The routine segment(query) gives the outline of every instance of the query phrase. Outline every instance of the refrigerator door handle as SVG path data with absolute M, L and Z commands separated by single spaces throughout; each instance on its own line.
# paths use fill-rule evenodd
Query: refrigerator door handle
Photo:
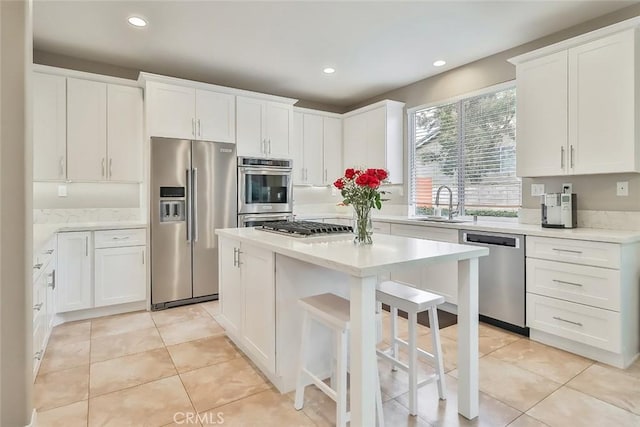
M 192 171 L 192 179 L 193 197 L 192 201 L 193 205 L 192 209 L 193 213 L 193 223 L 192 227 L 193 231 L 193 238 L 194 242 L 198 242 L 198 188 L 197 183 L 198 177 L 197 173 L 199 169 L 195 168 Z
M 192 216 L 192 211 L 191 188 L 191 184 L 190 180 L 191 176 L 189 168 L 186 171 L 186 187 L 187 185 L 186 194 L 187 211 L 186 220 L 187 229 L 186 234 L 186 241 L 191 242 L 192 229 L 191 231 L 192 224 L 191 222 Z

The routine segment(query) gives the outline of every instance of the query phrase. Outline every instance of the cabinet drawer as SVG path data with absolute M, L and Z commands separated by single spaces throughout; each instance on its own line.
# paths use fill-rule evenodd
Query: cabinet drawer
M 533 293 L 557 298 L 573 302 L 616 311 L 620 311 L 620 271 L 616 270 L 543 260 L 527 258 L 526 265 L 526 275 L 527 291 Z
M 121 247 L 130 246 L 146 245 L 146 229 L 120 229 L 122 230 L 117 230 L 95 231 L 95 248 Z
M 383 234 L 390 234 L 391 232 L 391 224 L 389 223 L 377 221 L 372 221 L 373 229 L 374 233 Z
M 458 243 L 458 229 L 451 229 L 434 227 L 417 225 L 417 226 L 401 224 L 391 224 L 390 229 L 392 235 L 396 235 L 423 239 L 440 241 L 454 243 Z
M 619 313 L 611 311 L 546 297 L 527 293 L 527 326 L 531 328 L 613 352 L 619 353 L 621 349 L 621 318 Z
M 611 243 L 607 243 L 566 239 L 535 237 L 531 237 L 527 236 L 526 245 L 526 256 L 530 257 L 555 261 L 560 261 L 593 266 L 611 268 L 620 268 L 620 245 Z

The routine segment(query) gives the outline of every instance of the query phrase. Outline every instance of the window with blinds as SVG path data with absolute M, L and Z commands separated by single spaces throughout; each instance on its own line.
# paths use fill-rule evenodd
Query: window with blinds
M 445 185 L 452 190 L 454 208 L 462 215 L 497 216 L 516 216 L 518 208 L 521 204 L 521 184 L 515 173 L 515 87 L 508 87 L 452 102 L 413 110 L 410 114 L 409 166 L 410 170 L 410 204 L 414 207 L 414 215 L 429 215 L 433 213 L 438 188 Z M 443 208 L 443 213 L 448 213 L 449 192 L 444 188 L 440 195 L 439 206 Z

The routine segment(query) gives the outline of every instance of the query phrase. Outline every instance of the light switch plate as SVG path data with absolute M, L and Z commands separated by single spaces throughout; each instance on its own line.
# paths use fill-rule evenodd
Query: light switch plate
M 545 192 L 545 185 L 543 184 L 531 184 L 531 196 L 542 196 Z
M 628 196 L 629 194 L 629 185 L 628 181 L 624 181 L 622 182 L 617 182 L 617 193 L 616 191 L 617 196 Z
M 63 184 L 64 185 L 58 185 L 58 197 L 67 197 L 67 186 Z

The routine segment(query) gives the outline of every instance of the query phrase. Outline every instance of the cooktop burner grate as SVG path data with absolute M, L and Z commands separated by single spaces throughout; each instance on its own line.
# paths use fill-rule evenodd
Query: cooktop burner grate
M 354 229 L 350 226 L 308 221 L 274 221 L 263 224 L 259 229 L 283 234 L 287 234 L 302 237 L 332 234 L 347 233 L 352 233 Z

